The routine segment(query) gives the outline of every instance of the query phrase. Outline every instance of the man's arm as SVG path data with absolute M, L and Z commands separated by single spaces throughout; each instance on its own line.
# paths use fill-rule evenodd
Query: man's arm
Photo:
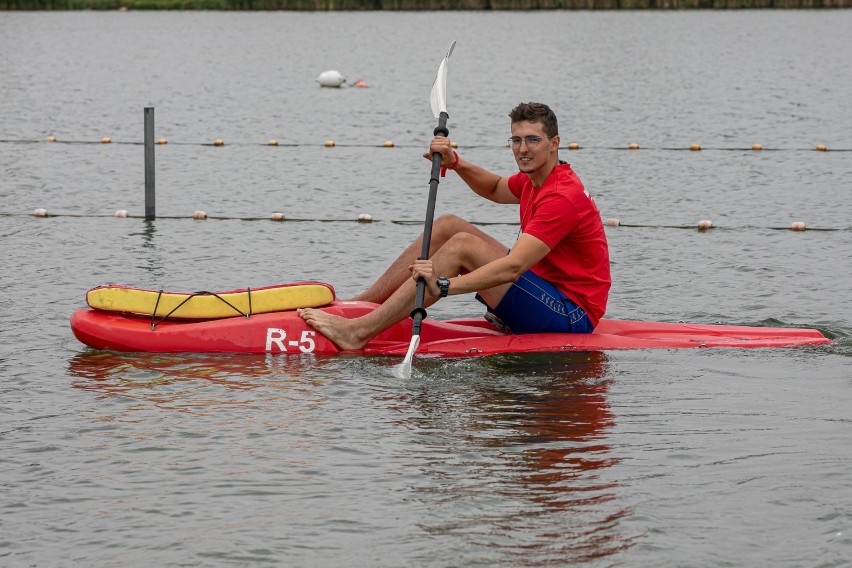
M 468 161 L 459 158 L 458 162 L 454 169 L 466 184 L 477 194 L 496 203 L 507 204 L 515 204 L 519 203 L 519 199 L 509 190 L 508 177 L 502 177 Z
M 522 233 L 514 245 L 509 254 L 482 266 L 468 273 L 450 279 L 450 294 L 461 294 L 473 292 L 479 292 L 493 287 L 514 282 L 535 264 L 550 252 L 550 248 L 538 238 Z
M 509 190 L 508 178 L 497 175 L 477 165 L 460 158 L 456 162 L 456 155 L 451 146 L 451 142 L 447 137 L 434 137 L 430 146 L 430 152 L 423 156 L 431 160 L 432 152 L 440 152 L 442 156 L 442 165 L 451 167 L 473 191 L 479 195 L 496 203 L 507 204 L 517 204 L 520 200 Z

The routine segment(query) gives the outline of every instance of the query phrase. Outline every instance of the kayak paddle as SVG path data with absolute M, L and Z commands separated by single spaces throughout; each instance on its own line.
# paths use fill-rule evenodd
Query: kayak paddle
M 434 135 L 447 137 L 449 132 L 446 126 L 448 118 L 446 103 L 446 84 L 448 60 L 457 42 L 453 41 L 440 65 L 430 96 L 430 101 L 433 114 L 438 121 L 438 125 L 434 130 Z M 415 307 L 411 313 L 413 321 L 412 337 L 406 356 L 401 364 L 396 370 L 396 375 L 401 378 L 410 377 L 413 357 L 419 345 L 421 323 L 426 314 L 424 306 L 426 281 L 421 277 L 417 281 Z M 438 151 L 432 154 L 432 164 L 430 182 L 430 186 L 420 259 L 424 260 L 429 258 L 432 227 L 441 167 L 441 155 Z

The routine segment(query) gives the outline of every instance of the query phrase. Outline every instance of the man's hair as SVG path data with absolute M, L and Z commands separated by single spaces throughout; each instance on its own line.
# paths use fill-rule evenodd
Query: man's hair
M 512 123 L 523 121 L 536 122 L 541 122 L 543 130 L 548 137 L 553 137 L 558 135 L 558 124 L 556 115 L 546 104 L 530 102 L 518 104 L 509 114 Z

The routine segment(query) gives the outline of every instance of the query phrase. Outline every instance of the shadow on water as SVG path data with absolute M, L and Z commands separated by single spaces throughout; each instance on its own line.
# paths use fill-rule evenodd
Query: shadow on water
M 618 499 L 618 484 L 606 471 L 619 463 L 607 439 L 616 420 L 607 401 L 608 361 L 604 352 L 589 353 L 505 355 L 468 360 L 421 363 L 407 404 L 417 411 L 413 421 L 431 449 L 424 471 L 437 482 L 422 489 L 432 498 L 438 497 L 443 506 L 459 509 L 452 515 L 444 515 L 444 521 L 423 526 L 432 536 L 476 536 L 480 543 L 522 565 L 561 565 L 609 557 L 632 546 L 635 537 L 626 535 L 619 522 L 632 513 Z M 495 499 L 513 506 L 495 509 L 489 505 Z

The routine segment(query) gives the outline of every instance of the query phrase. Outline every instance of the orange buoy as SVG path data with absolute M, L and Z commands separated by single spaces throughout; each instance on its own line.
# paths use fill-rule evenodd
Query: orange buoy
M 632 150 L 636 150 L 639 149 L 639 144 L 635 143 L 630 143 L 632 144 L 629 144 L 628 148 Z
M 755 151 L 761 151 L 763 148 L 761 144 L 755 144 L 752 146 L 752 150 Z
M 46 140 L 48 142 L 56 142 L 56 140 L 57 140 L 55 136 L 48 136 Z
M 325 147 L 333 147 L 335 146 L 335 142 L 332 140 L 328 140 L 324 143 Z
M 360 88 L 367 88 L 368 86 L 366 82 L 362 80 L 357 80 L 354 84 L 355 87 Z
M 690 146 L 690 150 L 693 151 L 699 151 L 701 150 L 701 146 L 697 144 L 693 144 Z
M 160 145 L 164 145 L 168 143 L 167 139 L 162 137 L 157 139 L 156 144 Z
M 791 230 L 796 231 L 805 231 L 806 227 L 804 222 L 793 222 L 791 226 Z
M 278 145 L 278 141 L 274 139 L 270 139 L 267 144 L 270 146 L 276 146 Z
M 568 149 L 571 150 L 576 150 L 580 149 L 580 145 L 578 143 L 574 142 L 568 144 Z
M 455 149 L 456 148 L 458 148 L 458 143 L 454 141 L 451 142 L 451 147 Z
M 388 140 L 384 142 L 383 146 L 387 148 L 390 148 L 394 147 L 394 142 L 390 140 Z
M 825 152 L 827 149 L 825 145 L 821 144 L 816 146 L 816 150 L 819 151 Z
M 224 145 L 224 141 L 221 139 L 217 139 L 213 141 L 214 146 L 222 146 Z
M 284 214 L 279 212 L 274 212 L 269 218 L 273 221 L 283 221 L 286 219 Z
M 111 138 L 107 137 L 105 137 L 101 139 L 101 143 L 103 144 L 107 144 L 111 143 Z

